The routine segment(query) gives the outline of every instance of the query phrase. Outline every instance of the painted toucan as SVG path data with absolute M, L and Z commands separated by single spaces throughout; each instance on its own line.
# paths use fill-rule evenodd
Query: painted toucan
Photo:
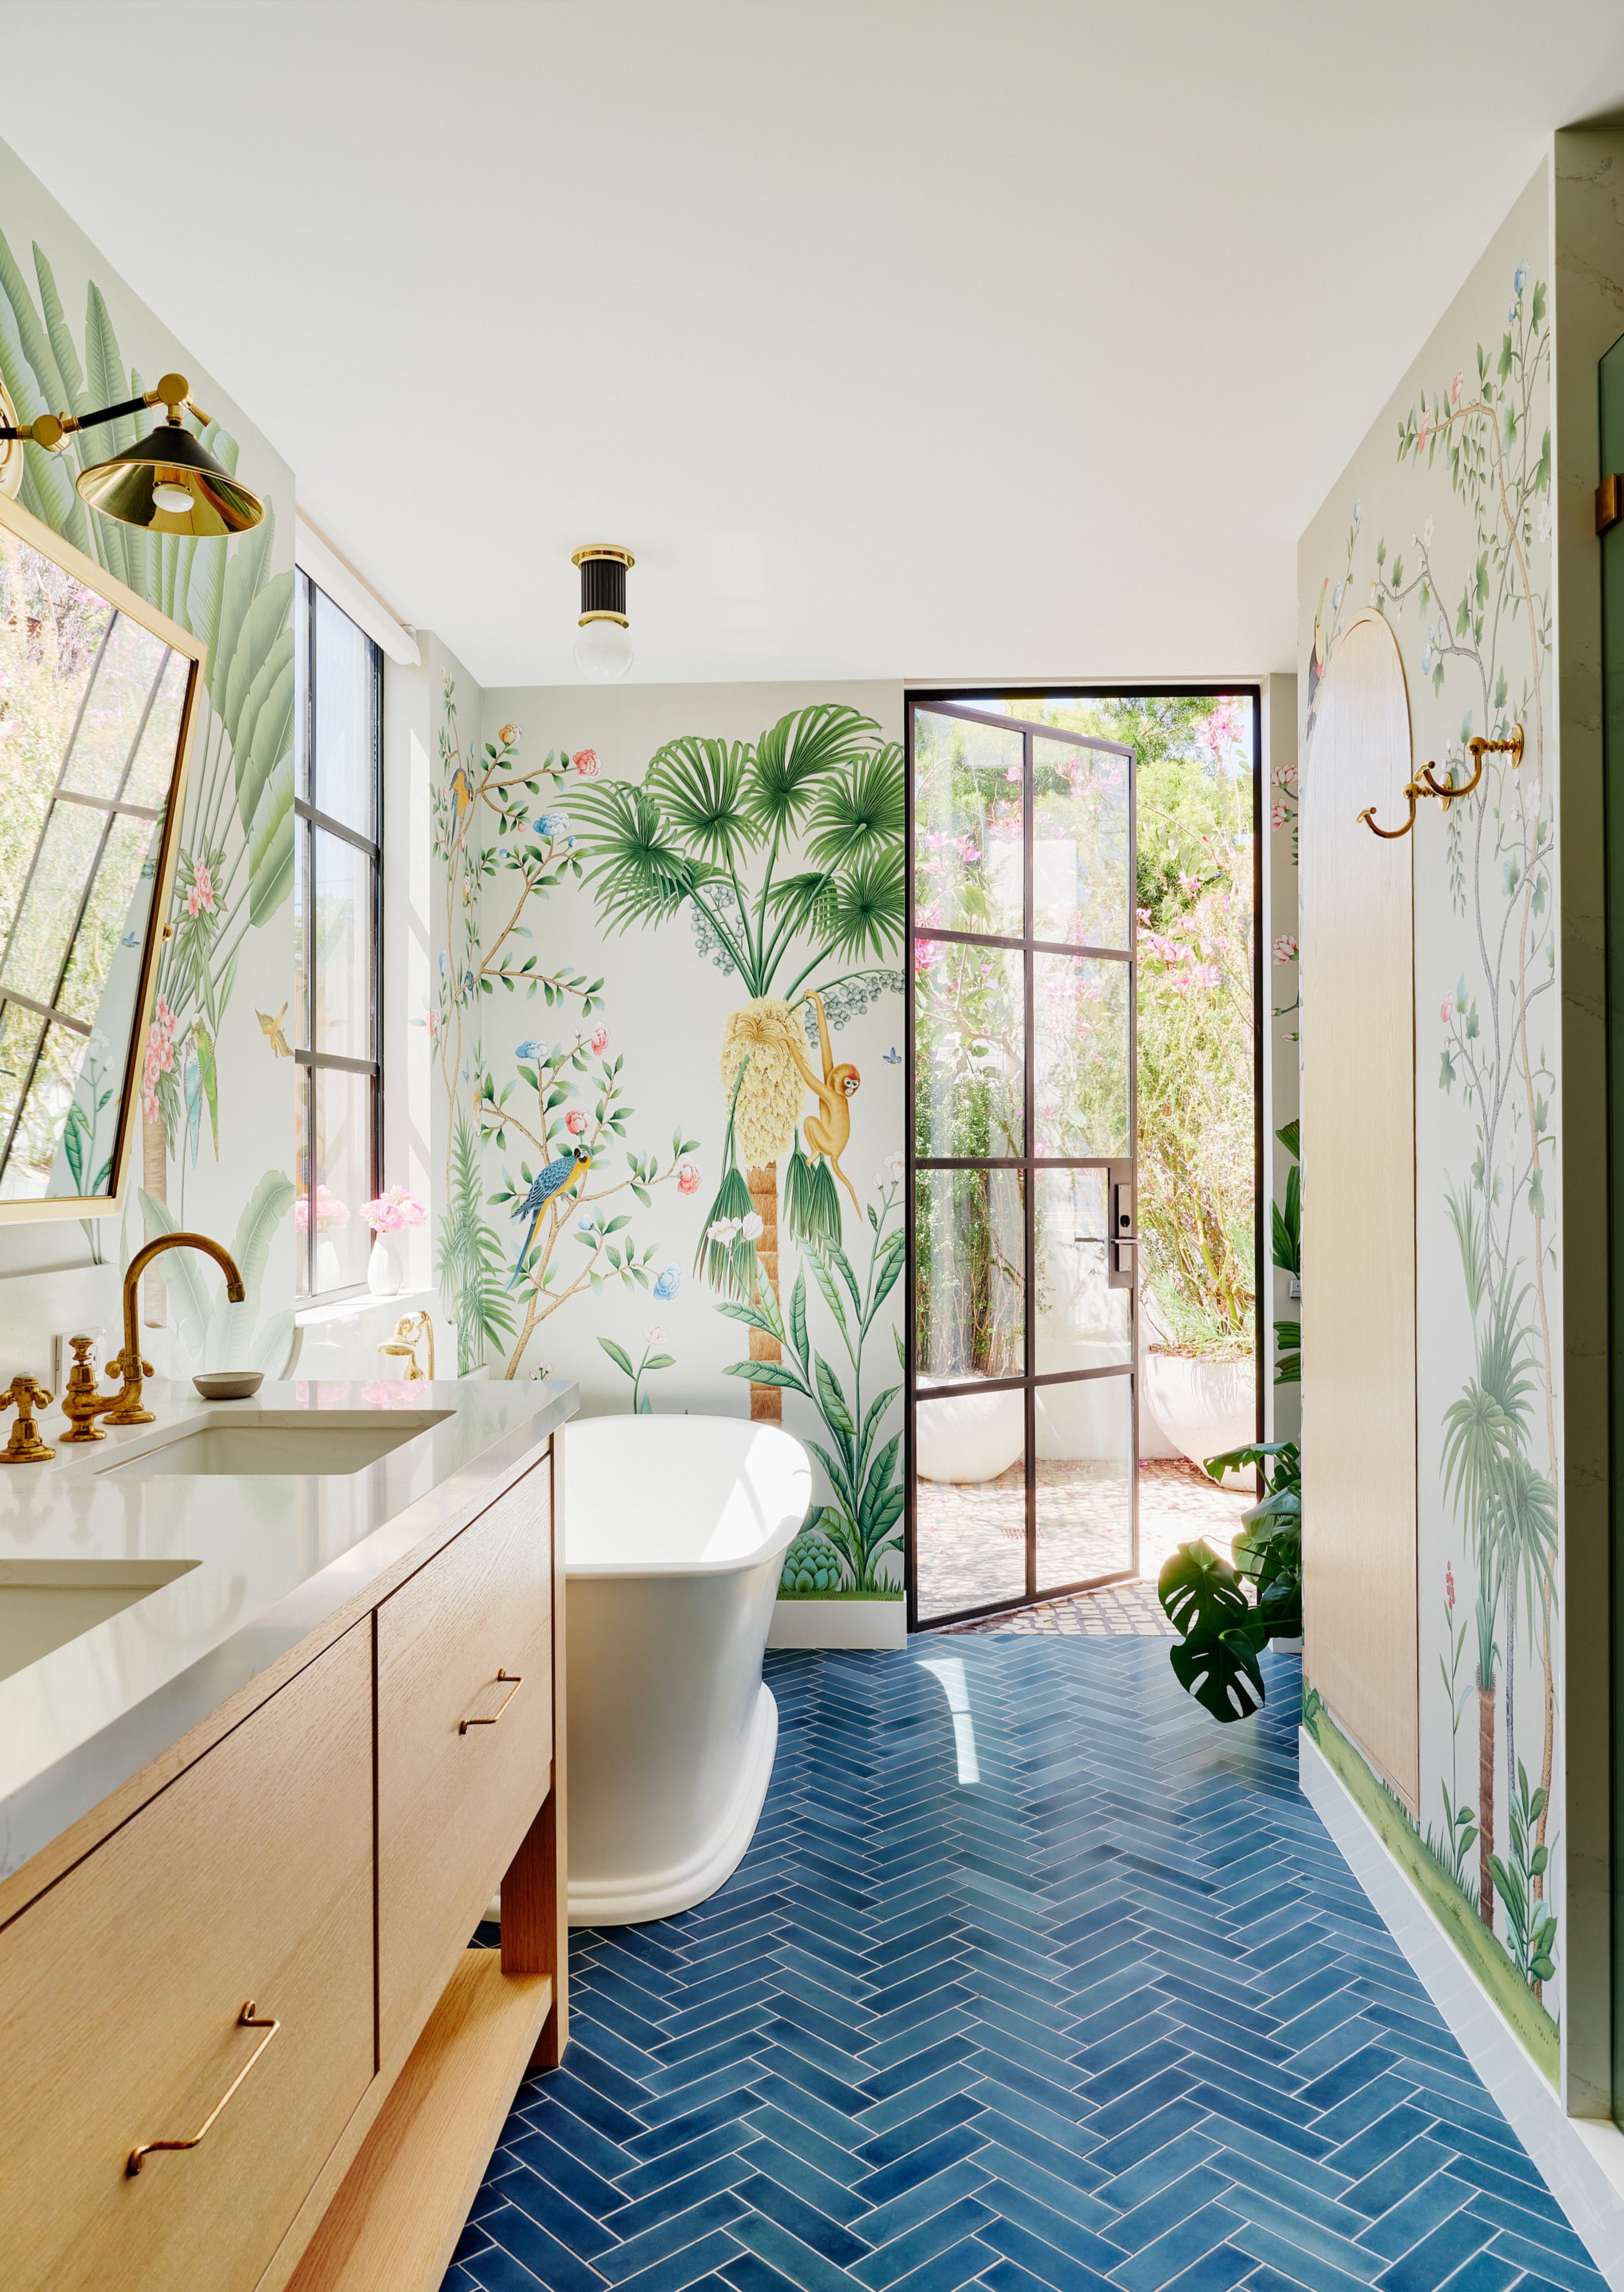
M 529 1223 L 508 1288 L 511 1292 L 521 1276 L 543 1212 L 550 1200 L 561 1195 L 580 1180 L 591 1165 L 592 1158 L 589 1149 L 577 1145 L 572 1155 L 560 1157 L 544 1166 L 535 1179 L 523 1200 L 518 1204 L 512 1215 L 517 1218 L 529 1217 Z

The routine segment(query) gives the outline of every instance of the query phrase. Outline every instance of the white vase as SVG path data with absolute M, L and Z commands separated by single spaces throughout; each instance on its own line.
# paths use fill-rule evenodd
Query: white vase
M 1186 1457 L 1204 1468 L 1207 1458 L 1251 1443 L 1256 1438 L 1256 1363 L 1251 1357 L 1229 1361 L 1187 1358 L 1153 1348 L 1145 1356 L 1146 1394 L 1168 1440 Z M 1256 1474 L 1250 1467 L 1244 1473 L 1226 1473 L 1224 1486 L 1236 1489 L 1256 1489 Z
M 391 1234 L 381 1231 L 375 1234 L 366 1269 L 366 1284 L 372 1294 L 382 1297 L 395 1296 L 401 1289 L 405 1276 L 402 1263 Z

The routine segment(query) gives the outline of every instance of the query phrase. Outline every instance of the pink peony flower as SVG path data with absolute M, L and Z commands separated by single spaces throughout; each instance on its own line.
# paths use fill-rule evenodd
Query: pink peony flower
M 1441 1020 L 1447 1025 L 1451 1021 L 1452 1014 L 1452 1006 L 1450 1000 L 1446 999 L 1441 1004 Z
M 679 1194 L 691 1195 L 696 1191 L 701 1182 L 701 1172 L 697 1164 L 688 1158 L 680 1164 L 678 1174 L 678 1187 Z
M 1282 934 L 1275 939 L 1273 944 L 1273 954 L 1275 964 L 1284 964 L 1295 960 L 1298 953 L 1298 944 L 1293 937 Z
M 590 1047 L 594 1055 L 601 1055 L 607 1048 L 609 1039 L 608 1031 L 606 1027 L 599 1026 L 591 1037 Z
M 595 750 L 587 748 L 575 753 L 571 759 L 574 767 L 581 777 L 589 778 L 597 776 L 599 767 Z
M 587 1126 L 586 1118 L 583 1112 L 579 1110 L 574 1110 L 566 1117 L 566 1127 L 572 1135 L 578 1137 L 583 1134 Z
M 1271 807 L 1271 824 L 1274 828 L 1280 829 L 1287 825 L 1290 817 L 1288 808 L 1282 803 L 1277 803 Z
M 361 1215 L 367 1224 L 379 1232 L 421 1225 L 426 1221 L 428 1211 L 402 1188 L 396 1186 L 364 1206 Z
M 205 865 L 198 868 L 186 898 L 188 913 L 195 918 L 200 912 L 214 913 L 215 901 L 210 868 Z

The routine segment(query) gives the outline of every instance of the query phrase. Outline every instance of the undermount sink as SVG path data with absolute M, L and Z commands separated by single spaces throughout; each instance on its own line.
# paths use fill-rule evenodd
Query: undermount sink
M 195 1559 L 170 1561 L 71 1560 L 10 1562 L 0 1567 L 0 1679 L 9 1677 L 198 1566 Z
M 101 1473 L 144 1477 L 237 1475 L 289 1477 L 347 1475 L 361 1471 L 432 1427 L 447 1420 L 453 1410 L 310 1412 L 300 1422 L 245 1420 L 176 1426 L 98 1468 Z

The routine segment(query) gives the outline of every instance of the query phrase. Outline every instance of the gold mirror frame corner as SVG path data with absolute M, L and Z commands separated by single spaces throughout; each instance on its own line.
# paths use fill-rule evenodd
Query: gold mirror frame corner
M 190 663 L 151 908 L 152 924 L 147 934 L 133 1032 L 114 1142 L 109 1192 L 91 1197 L 51 1196 L 0 1202 L 0 1228 L 64 1218 L 112 1218 L 123 1214 L 133 1161 L 141 1068 L 139 1047 L 151 1022 L 160 953 L 167 924 L 199 698 L 207 661 L 207 646 L 124 584 L 1 488 L 0 527 L 142 625 Z

